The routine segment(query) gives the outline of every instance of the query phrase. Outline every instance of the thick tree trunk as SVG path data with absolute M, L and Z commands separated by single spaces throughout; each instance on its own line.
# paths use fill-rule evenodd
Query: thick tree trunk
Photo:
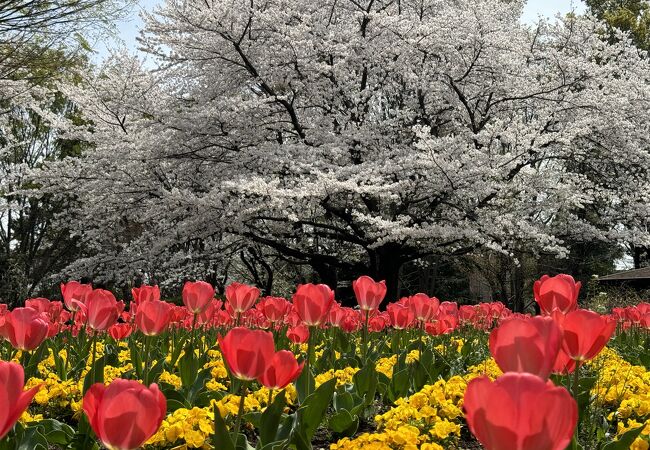
M 382 247 L 370 253 L 370 261 L 371 265 L 369 274 L 377 281 L 385 280 L 387 287 L 387 293 L 383 305 L 398 300 L 400 295 L 399 276 L 401 267 L 403 264 L 403 260 L 402 256 L 397 248 L 387 247 Z
M 336 268 L 324 263 L 319 264 L 315 263 L 312 263 L 312 266 L 319 278 L 315 282 L 328 285 L 330 288 L 336 292 L 338 281 L 337 271 Z

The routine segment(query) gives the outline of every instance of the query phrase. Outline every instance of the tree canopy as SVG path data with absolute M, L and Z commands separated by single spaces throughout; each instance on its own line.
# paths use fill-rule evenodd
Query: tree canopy
M 82 207 L 70 222 L 94 251 L 71 268 L 77 274 L 100 273 L 111 279 L 145 273 L 160 282 L 186 276 L 218 276 L 230 255 L 256 245 L 262 255 L 309 267 L 333 286 L 364 273 L 388 281 L 390 296 L 397 294 L 397 275 L 402 264 L 428 257 L 462 255 L 486 248 L 511 256 L 523 250 L 564 256 L 571 242 L 650 242 L 645 223 L 648 213 L 648 64 L 628 40 L 603 41 L 604 25 L 593 18 L 573 16 L 531 27 L 520 22 L 522 3 L 493 0 L 342 1 L 194 2 L 168 0 L 147 19 L 142 45 L 160 64 L 151 71 L 133 56 L 116 55 L 89 77 L 89 84 L 66 92 L 80 107 L 93 129 L 78 128 L 76 136 L 93 143 L 85 158 L 50 163 L 38 176 L 47 193 L 75 191 Z

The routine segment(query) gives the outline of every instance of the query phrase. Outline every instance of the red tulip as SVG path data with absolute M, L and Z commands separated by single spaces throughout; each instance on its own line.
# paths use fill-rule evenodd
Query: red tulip
M 258 330 L 251 330 L 241 327 L 237 327 L 230 330 L 224 338 L 219 337 L 219 345 L 225 360 L 233 375 L 238 378 L 244 380 L 252 380 L 258 378 L 263 374 L 272 358 L 275 353 L 273 335 L 269 332 Z
M 225 292 L 226 298 L 229 304 L 232 306 L 233 310 L 236 314 L 240 314 L 246 311 L 252 307 L 260 296 L 260 291 L 258 288 L 235 282 L 234 282 L 226 287 Z
M 453 315 L 444 314 L 439 316 L 432 322 L 425 324 L 425 331 L 429 334 L 435 336 L 444 334 L 448 334 L 454 331 L 458 324 L 458 318 Z
M 650 328 L 650 313 L 646 313 L 641 317 L 640 324 L 641 326 L 645 328 Z
M 9 341 L 14 348 L 26 351 L 30 351 L 35 349 L 47 338 L 50 328 L 50 323 L 45 314 L 39 312 L 32 308 L 16 308 L 4 316 L 0 325 L 0 335 Z
M 108 332 L 111 337 L 115 340 L 121 340 L 125 339 L 130 336 L 133 330 L 133 325 L 126 323 L 117 323 L 108 328 Z
M 306 342 L 309 338 L 309 328 L 304 325 L 296 325 L 298 326 L 288 328 L 286 335 L 290 341 L 296 344 L 301 344 Z
M 354 313 L 347 314 L 343 321 L 341 325 L 341 329 L 347 333 L 351 333 L 359 331 L 363 327 L 363 323 L 358 312 L 354 311 Z
M 564 315 L 556 311 L 553 317 L 561 328 L 563 337 L 562 347 L 564 351 L 570 358 L 579 363 L 593 359 L 602 350 L 609 340 L 616 327 L 616 321 L 612 318 L 604 316 L 592 311 L 580 309 Z
M 152 300 L 141 303 L 138 307 L 135 319 L 135 324 L 142 333 L 148 336 L 155 336 L 161 334 L 168 326 L 171 320 L 171 314 L 172 306 L 166 302 L 158 300 Z
M 470 381 L 466 389 L 464 399 L 464 407 L 469 428 L 486 450 L 564 450 L 571 441 L 578 418 L 577 404 L 565 388 L 554 386 L 550 381 L 546 382 L 533 374 L 508 372 L 493 382 L 487 377 L 479 377 Z
M 274 354 L 265 370 L 258 380 L 261 384 L 270 389 L 282 389 L 298 378 L 304 366 L 304 362 L 298 364 L 293 353 L 286 350 L 281 350 Z
M 33 298 L 25 300 L 25 307 L 29 307 L 36 310 L 40 313 L 48 313 L 50 309 L 51 303 L 49 299 L 40 297 L 38 298 Z
M 299 285 L 293 297 L 293 303 L 297 313 L 303 323 L 309 326 L 317 326 L 326 321 L 328 313 L 334 302 L 334 293 L 327 285 L 321 284 L 316 285 L 312 284 Z
M 445 301 L 440 303 L 439 308 L 438 314 L 456 316 L 457 318 L 459 309 L 457 302 L 454 302 Z
M 346 307 L 342 307 L 338 302 L 334 302 L 328 314 L 328 323 L 335 327 L 342 328 L 344 322 L 349 315 L 357 315 L 360 313 L 351 308 Z
M 415 320 L 415 316 L 413 310 L 407 306 L 402 306 L 397 303 L 392 303 L 387 306 L 387 311 L 393 328 L 398 329 L 404 329 L 408 328 L 412 325 Z
M 386 295 L 387 289 L 385 281 L 375 282 L 370 276 L 362 276 L 355 280 L 352 284 L 356 299 L 362 311 L 373 311 L 378 309 L 380 304 Z
M 471 322 L 477 314 L 477 308 L 473 305 L 462 305 L 459 309 L 458 315 L 461 322 Z
M 379 332 L 383 330 L 390 324 L 390 320 L 387 313 L 383 312 L 383 313 L 375 315 L 369 318 L 368 325 L 368 330 L 371 332 Z
M 27 391 L 24 391 L 24 371 L 22 366 L 16 363 L 0 361 L 0 403 L 2 407 L 0 410 L 0 441 L 6 436 L 29 405 L 36 393 L 40 389 L 41 385 L 36 386 Z
M 200 313 L 207 307 L 214 296 L 214 289 L 211 284 L 203 281 L 191 282 L 187 281 L 183 288 L 182 295 L 183 303 L 191 313 L 196 314 Z
M 166 400 L 155 383 L 147 387 L 136 381 L 117 378 L 109 386 L 99 383 L 92 385 L 83 398 L 83 408 L 96 435 L 106 447 L 116 450 L 130 450 L 139 448 L 152 436 L 157 432 L 166 414 Z
M 283 320 L 290 310 L 292 305 L 286 299 L 279 297 L 265 297 L 258 305 L 258 307 L 269 321 L 274 322 L 278 322 Z
M 70 281 L 67 283 L 61 283 L 60 286 L 65 305 L 70 311 L 77 311 L 81 305 L 85 303 L 86 297 L 92 290 L 92 286 L 89 284 L 82 284 L 76 281 Z
M 558 352 L 556 360 L 554 364 L 552 372 L 560 374 L 569 374 L 573 373 L 576 367 L 576 362 L 571 357 L 567 355 L 561 347 Z
M 560 329 L 551 318 L 538 316 L 531 318 L 516 318 L 508 319 L 497 328 L 492 331 L 489 338 L 489 348 L 496 362 L 503 372 L 525 372 L 534 374 L 546 379 L 552 371 L 562 342 L 562 335 Z
M 93 289 L 87 296 L 84 308 L 86 315 L 87 324 L 95 331 L 105 331 L 111 326 L 116 323 L 120 314 L 123 309 L 123 304 L 118 303 L 111 291 L 100 289 Z
M 136 288 L 132 288 L 132 296 L 135 303 L 139 305 L 144 302 L 151 301 L 160 300 L 160 290 L 157 285 L 153 286 L 145 285 Z
M 429 298 L 426 294 L 418 293 L 409 298 L 409 307 L 413 312 L 416 320 L 422 322 L 426 322 L 435 316 L 438 310 L 439 305 L 439 301 L 436 297 Z
M 546 274 L 534 283 L 534 297 L 542 312 L 549 315 L 554 310 L 558 310 L 565 313 L 575 310 L 577 307 L 577 301 L 581 285 L 580 281 L 576 283 L 572 276 L 565 274 L 561 274 L 554 277 L 550 277 Z
M 202 312 L 197 315 L 197 323 L 201 325 L 211 324 L 217 314 L 221 309 L 223 302 L 219 300 L 212 299 L 207 306 Z

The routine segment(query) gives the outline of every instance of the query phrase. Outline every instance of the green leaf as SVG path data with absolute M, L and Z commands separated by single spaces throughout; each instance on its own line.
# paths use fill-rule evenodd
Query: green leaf
M 94 370 L 89 371 L 84 379 L 83 391 L 84 395 L 92 385 L 96 383 L 104 383 L 104 377 L 105 357 L 99 357 L 95 362 L 94 366 Z
M 48 450 L 48 442 L 44 435 L 39 431 L 38 427 L 27 427 L 21 440 L 17 443 L 16 450 Z
M 191 389 L 193 385 L 197 378 L 199 366 L 199 364 L 193 352 L 194 351 L 187 351 L 179 360 L 179 372 L 182 384 L 184 388 Z
M 298 399 L 299 403 L 302 404 L 306 400 L 307 396 L 307 392 L 313 393 L 315 389 L 315 381 L 313 375 L 311 374 L 311 370 L 307 370 L 304 368 L 295 383 Z
M 175 367 L 176 364 L 180 356 L 180 354 L 183 349 L 183 345 L 185 340 L 186 340 L 184 336 L 180 336 L 175 339 L 179 339 L 175 342 L 174 350 L 171 354 L 171 360 L 169 364 L 170 369 L 171 368 Z
M 287 441 L 285 440 L 280 440 L 278 441 L 272 442 L 262 446 L 259 450 L 279 450 L 284 449 L 287 445 Z
M 24 370 L 25 376 L 25 380 L 35 376 L 38 370 L 38 364 L 49 354 L 49 350 L 47 345 L 40 345 L 37 349 L 30 354 L 29 358 Z
M 434 362 L 434 355 L 431 349 L 429 348 L 425 348 L 419 358 L 420 363 L 425 367 L 429 367 L 433 366 Z
M 82 48 L 86 51 L 90 53 L 96 53 L 95 51 L 86 39 L 79 33 L 74 33 L 74 35 L 75 39 Z
M 204 388 L 206 383 L 211 377 L 211 369 L 207 368 L 199 372 L 190 388 L 188 389 L 187 398 L 186 396 L 188 404 L 193 404 L 197 396 Z
M 233 442 L 229 432 L 217 406 L 216 405 L 213 407 L 214 415 L 214 431 L 213 440 L 212 444 L 215 449 L 224 450 L 235 450 L 235 445 Z
M 346 410 L 342 410 L 330 417 L 329 424 L 329 428 L 335 432 L 341 434 L 348 436 L 352 436 L 358 430 L 359 420 L 357 416 L 353 416 Z
M 412 374 L 411 379 L 413 386 L 414 392 L 421 390 L 430 378 L 429 374 L 426 368 L 418 361 L 413 361 L 412 368 Z
M 333 405 L 335 410 L 338 411 L 345 410 L 350 411 L 355 406 L 353 398 L 351 394 L 347 392 L 335 392 L 333 398 Z
M 620 436 L 618 440 L 607 443 L 601 450 L 625 450 L 629 449 L 632 444 L 639 435 L 640 435 L 644 428 L 644 425 L 636 428 L 628 430 Z
M 260 424 L 260 441 L 263 446 L 276 440 L 277 433 L 282 415 L 286 404 L 285 392 L 283 389 L 275 398 L 262 414 Z
M 394 372 L 388 388 L 388 397 L 391 402 L 395 402 L 399 398 L 406 396 L 408 392 L 409 388 L 409 369 L 407 368 L 399 371 Z
M 60 422 L 54 419 L 45 419 L 38 422 L 37 426 L 39 430 L 45 437 L 49 444 L 53 444 L 66 445 L 70 443 L 75 433 L 74 429 L 68 425 Z
M 320 424 L 327 409 L 332 399 L 336 384 L 336 379 L 332 379 L 322 384 L 314 393 L 307 397 L 298 410 L 298 423 L 299 429 L 306 439 L 307 442 L 310 442 L 316 430 Z
M 148 385 L 154 382 L 157 382 L 158 379 L 163 370 L 165 362 L 165 358 L 161 358 L 151 369 L 148 373 L 148 379 L 146 383 L 144 384 Z
M 364 404 L 369 405 L 374 402 L 378 380 L 374 364 L 369 363 L 353 375 L 353 382 L 358 395 L 364 399 Z
M 140 349 L 135 339 L 131 339 L 128 343 L 129 348 L 130 352 L 131 362 L 135 370 L 136 377 L 141 380 L 143 376 L 143 361 L 140 353 Z

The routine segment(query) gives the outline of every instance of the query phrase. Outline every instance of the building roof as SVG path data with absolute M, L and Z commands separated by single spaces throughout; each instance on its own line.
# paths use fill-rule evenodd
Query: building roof
M 604 276 L 598 278 L 599 281 L 616 281 L 631 280 L 650 279 L 650 267 L 642 267 L 644 268 L 628 270 Z

